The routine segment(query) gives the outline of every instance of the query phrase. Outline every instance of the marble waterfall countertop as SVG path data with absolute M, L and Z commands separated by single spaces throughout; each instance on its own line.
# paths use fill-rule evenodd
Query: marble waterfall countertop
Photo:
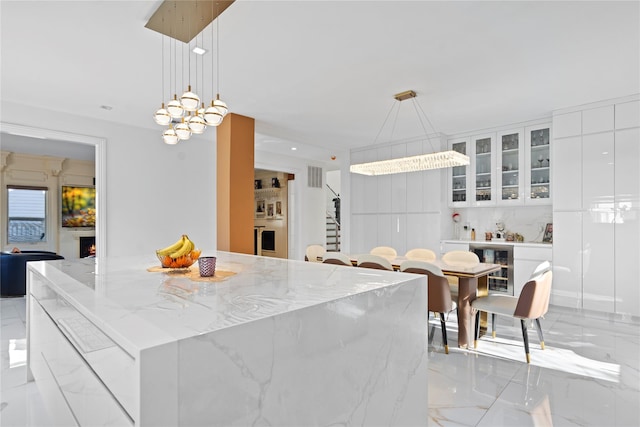
M 133 356 L 143 349 L 234 326 L 401 283 L 416 276 L 401 273 L 364 269 L 331 267 L 317 263 L 254 256 L 217 251 L 217 269 L 237 273 L 221 282 L 197 282 L 186 277 L 160 272 L 148 272 L 147 268 L 159 265 L 155 255 L 104 259 L 92 258 L 29 263 L 31 269 L 48 279 L 56 292 L 65 298 L 80 312 Z
M 146 271 L 159 264 L 155 256 L 29 262 L 28 337 L 28 368 L 43 394 L 44 401 L 57 409 L 56 425 L 179 426 L 216 425 L 426 425 L 428 421 L 427 404 L 427 276 L 335 265 L 217 252 L 217 269 L 236 273 L 219 282 L 201 282 L 166 272 Z

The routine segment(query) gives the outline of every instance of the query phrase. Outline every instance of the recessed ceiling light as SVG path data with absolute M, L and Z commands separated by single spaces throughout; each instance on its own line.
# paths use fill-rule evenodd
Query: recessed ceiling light
M 292 152 L 293 151 L 297 150 L 297 147 L 291 147 Z
M 192 50 L 193 53 L 200 55 L 204 55 L 207 51 L 207 50 L 198 46 L 195 46 Z
M 113 109 L 113 107 L 108 105 L 101 105 L 100 107 L 101 109 L 109 111 Z

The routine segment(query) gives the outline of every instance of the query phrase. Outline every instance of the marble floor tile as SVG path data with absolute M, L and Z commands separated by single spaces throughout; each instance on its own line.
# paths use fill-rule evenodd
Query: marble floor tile
M 437 426 L 640 426 L 640 323 L 638 319 L 566 308 L 552 307 L 542 323 L 546 348 L 541 350 L 535 329 L 529 324 L 531 364 L 526 364 L 519 321 L 502 316 L 497 318 L 497 336 L 494 340 L 490 334 L 481 338 L 477 349 L 458 349 L 457 344 L 457 320 L 453 312 L 448 319 L 447 328 L 450 353 L 445 355 L 439 322 L 431 317 L 430 325 L 434 327 L 428 345 L 429 363 L 429 418 L 425 424 Z M 0 423 L 1 427 L 26 426 L 48 426 L 47 411 L 35 383 L 26 383 L 25 347 L 26 346 L 25 298 L 0 298 Z

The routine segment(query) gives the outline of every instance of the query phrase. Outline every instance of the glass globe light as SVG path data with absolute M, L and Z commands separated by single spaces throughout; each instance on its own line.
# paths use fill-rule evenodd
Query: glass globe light
M 168 102 L 167 106 L 167 110 L 171 116 L 171 117 L 175 118 L 179 118 L 183 116 L 184 112 L 184 109 L 182 105 L 178 99 L 177 101 L 177 95 L 174 94 L 174 99 Z
M 206 109 L 204 115 L 204 120 L 208 126 L 218 126 L 223 121 L 223 117 L 219 110 L 214 105 L 214 101 L 212 101 L 211 106 Z
M 204 133 L 206 126 L 205 119 L 198 115 L 192 115 L 188 117 L 187 123 L 189 128 L 193 134 L 200 134 Z
M 184 117 L 183 116 L 182 120 L 183 121 L 175 126 L 175 131 L 177 135 L 180 140 L 188 140 L 191 136 L 191 131 L 188 125 L 185 121 Z
M 166 144 L 173 145 L 177 144 L 178 140 L 178 137 L 175 131 L 171 125 L 169 128 L 164 131 L 163 136 L 163 140 Z
M 217 95 L 217 97 L 213 104 L 214 108 L 215 106 L 221 114 L 223 119 L 227 114 L 228 110 L 226 103 L 219 99 L 219 95 Z
M 201 104 L 201 108 L 200 108 L 196 111 L 196 115 L 200 116 L 200 117 L 204 118 L 205 111 L 206 109 L 203 101 Z
M 163 102 L 162 105 L 160 109 L 159 109 L 155 112 L 153 117 L 156 124 L 164 126 L 169 125 L 171 121 L 171 117 L 167 110 L 166 111 L 165 106 Z
M 192 90 L 190 84 L 187 91 L 183 93 L 180 99 L 181 104 L 184 110 L 189 112 L 194 111 L 197 109 L 200 103 L 200 99 L 198 95 L 190 91 Z

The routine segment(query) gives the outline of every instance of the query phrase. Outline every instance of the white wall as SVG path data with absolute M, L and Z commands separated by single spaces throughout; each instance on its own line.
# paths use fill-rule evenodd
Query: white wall
M 349 235 L 350 239 L 343 247 L 343 252 L 366 253 L 376 246 L 390 246 L 395 248 L 399 254 L 404 254 L 407 250 L 419 247 L 433 249 L 437 254 L 441 237 L 442 206 L 446 206 L 443 196 L 445 179 L 443 170 L 430 170 L 419 172 L 379 176 L 349 175 L 350 197 L 345 198 L 342 206 L 350 206 L 350 212 L 343 212 L 343 218 L 349 215 L 349 222 L 344 224 L 343 235 Z M 352 150 L 350 160 L 351 164 L 417 155 L 432 152 L 431 142 L 419 140 L 392 144 L 384 144 L 364 149 Z M 443 135 L 440 140 L 441 148 L 446 143 Z M 341 187 L 346 188 L 344 178 Z
M 215 167 L 216 161 L 215 132 L 210 129 L 200 136 L 174 146 L 168 146 L 162 142 L 160 126 L 155 130 L 132 127 L 62 112 L 34 108 L 2 101 L 2 122 L 92 136 L 106 139 L 106 183 L 103 201 L 106 224 L 106 255 L 112 256 L 140 254 L 149 254 L 150 260 L 154 259 L 155 250 L 173 242 L 182 234 L 188 234 L 198 247 L 206 251 L 216 249 L 216 192 Z

